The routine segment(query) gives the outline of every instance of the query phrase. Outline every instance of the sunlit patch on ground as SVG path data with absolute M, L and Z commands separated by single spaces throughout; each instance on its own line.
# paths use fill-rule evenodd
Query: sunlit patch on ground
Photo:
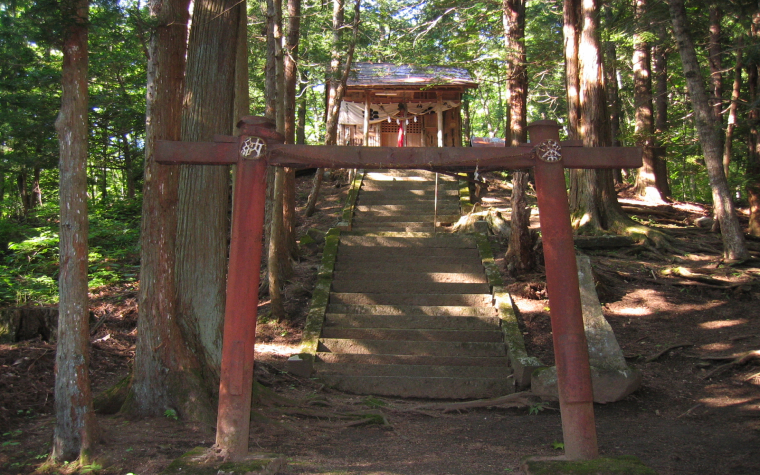
M 289 357 L 299 352 L 300 345 L 295 345 L 279 343 L 256 343 L 255 348 L 255 353 L 259 354 L 286 357 Z
M 616 309 L 615 313 L 619 315 L 630 316 L 645 316 L 652 315 L 652 311 L 646 307 L 624 307 L 622 308 Z
M 729 351 L 735 346 L 730 343 L 713 343 L 711 344 L 701 345 L 698 349 L 709 351 Z
M 700 327 L 706 329 L 716 329 L 730 327 L 747 323 L 747 319 L 735 319 L 731 320 L 717 320 L 703 323 L 699 324 Z

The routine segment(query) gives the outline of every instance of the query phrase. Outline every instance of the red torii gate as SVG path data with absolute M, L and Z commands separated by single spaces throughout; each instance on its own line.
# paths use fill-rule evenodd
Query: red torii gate
M 583 148 L 580 142 L 559 142 L 559 124 L 553 121 L 537 121 L 528 127 L 532 143 L 502 148 L 411 148 L 284 145 L 284 137 L 275 131 L 273 123 L 265 118 L 248 116 L 238 122 L 239 136 L 216 136 L 214 142 L 201 143 L 158 141 L 156 147 L 156 161 L 163 164 L 237 165 L 234 191 L 232 224 L 224 327 L 216 443 L 234 458 L 246 455 L 248 448 L 259 280 L 265 207 L 267 165 L 292 167 L 421 169 L 435 171 L 474 171 L 534 168 L 536 188 L 545 258 L 560 406 L 566 458 L 573 460 L 597 458 L 598 452 L 588 351 L 583 322 L 576 262 L 563 168 L 639 168 L 642 164 L 641 148 L 614 147 Z

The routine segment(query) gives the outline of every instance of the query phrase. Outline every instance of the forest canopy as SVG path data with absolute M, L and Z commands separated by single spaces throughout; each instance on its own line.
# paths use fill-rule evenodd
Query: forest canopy
M 4 302 L 55 301 L 55 269 L 37 269 L 42 275 L 31 277 L 41 253 L 49 253 L 55 241 L 58 183 L 58 146 L 53 125 L 60 105 L 61 33 L 66 23 L 48 1 L 19 0 L 0 4 L 0 199 L 1 203 L 0 244 L 5 252 L 0 297 Z M 468 136 L 504 137 L 507 126 L 510 70 L 507 58 L 503 2 L 435 0 L 412 3 L 396 0 L 363 1 L 354 61 L 428 65 L 447 65 L 466 68 L 481 86 L 467 94 L 464 106 L 465 143 Z M 88 196 L 94 216 L 113 216 L 108 210 L 136 218 L 143 182 L 147 48 L 154 26 L 145 3 L 126 0 L 93 2 L 90 9 Z M 664 75 L 667 85 L 663 93 L 667 101 L 667 127 L 657 131 L 657 140 L 664 149 L 672 200 L 711 203 L 711 190 L 681 62 L 673 35 L 666 2 L 650 2 L 643 19 L 636 20 L 632 2 L 604 2 L 599 14 L 608 100 L 615 144 L 637 144 L 633 54 L 637 36 L 644 39 L 660 61 L 651 76 Z M 748 206 L 749 192 L 757 183 L 757 63 L 760 56 L 755 3 L 691 1 L 685 4 L 701 67 L 720 123 L 722 137 L 734 145 L 724 162 L 731 192 L 739 207 Z M 553 119 L 568 124 L 563 48 L 563 1 L 535 0 L 525 5 L 525 41 L 528 84 L 527 120 Z M 302 108 L 305 143 L 323 144 L 325 129 L 325 79 L 330 60 L 332 13 L 329 2 L 305 0 L 302 6 L 298 76 L 297 107 Z M 248 2 L 249 84 L 252 114 L 265 114 L 266 2 Z M 91 271 L 102 277 L 91 285 L 136 277 L 135 267 L 102 271 L 102 254 L 91 254 Z M 134 220 L 120 235 L 136 246 Z M 95 250 L 100 226 L 111 226 L 105 218 L 92 228 Z M 637 170 L 624 171 L 623 183 L 634 184 Z M 346 9 L 346 25 L 351 25 L 353 12 Z

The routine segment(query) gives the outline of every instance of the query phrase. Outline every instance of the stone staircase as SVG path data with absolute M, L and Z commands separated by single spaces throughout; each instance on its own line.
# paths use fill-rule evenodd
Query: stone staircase
M 491 397 L 514 392 L 514 386 L 499 318 L 475 237 L 433 231 L 435 188 L 433 174 L 419 171 L 372 171 L 365 175 L 355 208 L 352 231 L 341 233 L 336 255 L 329 296 L 314 363 L 317 376 L 333 387 L 353 393 L 392 396 L 455 399 Z M 440 177 L 438 189 L 438 223 L 450 223 L 459 218 L 458 185 L 454 178 Z

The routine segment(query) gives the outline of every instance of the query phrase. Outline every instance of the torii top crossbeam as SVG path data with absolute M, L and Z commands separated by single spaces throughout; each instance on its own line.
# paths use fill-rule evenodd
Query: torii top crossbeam
M 266 188 L 266 165 L 298 167 L 425 169 L 435 171 L 474 171 L 534 168 L 545 259 L 566 459 L 590 459 L 598 456 L 590 370 L 581 306 L 577 271 L 564 174 L 564 168 L 637 168 L 641 166 L 641 148 L 585 148 L 576 142 L 560 142 L 557 122 L 539 121 L 528 126 L 532 143 L 512 148 L 420 148 L 336 147 L 285 145 L 271 122 L 264 118 L 244 117 L 239 124 L 240 137 L 218 137 L 210 143 L 157 142 L 155 157 L 157 162 L 165 164 L 237 164 L 227 287 L 217 430 L 217 445 L 235 457 L 247 454 L 254 357 L 255 334 Z

